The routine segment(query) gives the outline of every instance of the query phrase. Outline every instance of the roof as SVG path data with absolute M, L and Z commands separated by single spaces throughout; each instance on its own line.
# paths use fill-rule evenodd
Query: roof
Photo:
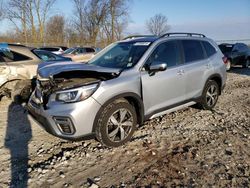
M 125 38 L 120 42 L 153 42 L 157 40 L 162 38 L 173 37 L 183 37 L 202 38 L 206 38 L 206 36 L 204 34 L 194 33 L 177 32 L 175 33 L 166 33 L 160 36 L 150 35 L 137 35 L 129 36 Z

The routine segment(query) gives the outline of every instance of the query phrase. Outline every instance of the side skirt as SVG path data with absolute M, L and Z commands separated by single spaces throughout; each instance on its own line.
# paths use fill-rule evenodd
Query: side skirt
M 175 111 L 185 108 L 186 108 L 192 105 L 196 104 L 196 102 L 190 102 L 186 103 L 182 105 L 169 109 L 155 114 L 150 117 L 149 119 L 152 119 L 163 115 L 168 114 Z

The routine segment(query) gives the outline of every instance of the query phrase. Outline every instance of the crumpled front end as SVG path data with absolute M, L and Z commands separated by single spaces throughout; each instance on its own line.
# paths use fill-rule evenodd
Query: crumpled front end
M 107 80 L 114 78 L 118 76 L 112 72 L 100 72 L 89 70 L 71 70 L 69 71 L 57 72 L 55 75 L 47 77 L 43 77 L 38 73 L 36 87 L 29 100 L 28 106 L 28 110 L 31 115 L 46 131 L 61 138 L 73 140 L 92 134 L 93 126 L 97 112 L 101 109 L 101 105 L 91 96 L 98 88 L 101 82 Z

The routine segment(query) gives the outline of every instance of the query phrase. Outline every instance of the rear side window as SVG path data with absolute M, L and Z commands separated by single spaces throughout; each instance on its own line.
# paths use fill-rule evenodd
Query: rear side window
M 215 54 L 216 53 L 216 49 L 208 42 L 204 41 L 202 41 L 202 43 L 206 52 L 207 56 L 208 57 L 209 57 Z
M 95 52 L 95 50 L 91 48 L 86 48 L 86 52 L 90 53 Z
M 0 55 L 5 62 L 11 62 L 22 61 L 28 60 L 32 59 L 26 56 L 13 51 L 3 51 L 5 52 L 0 52 Z
M 151 64 L 153 65 L 165 63 L 167 64 L 167 67 L 172 67 L 178 65 L 180 62 L 180 55 L 178 46 L 176 42 L 177 41 L 169 41 L 159 45 L 150 56 L 146 63 L 146 64 L 151 65 Z
M 185 61 L 186 63 L 195 61 L 204 59 L 204 53 L 202 48 L 201 43 L 200 41 L 192 40 L 184 40 L 182 41 L 184 52 Z

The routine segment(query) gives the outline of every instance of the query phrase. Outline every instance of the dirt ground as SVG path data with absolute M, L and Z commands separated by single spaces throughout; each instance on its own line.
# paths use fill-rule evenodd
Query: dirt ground
M 214 111 L 206 111 L 193 108 L 189 108 L 157 118 L 147 122 L 136 131 L 132 141 L 121 147 L 112 149 L 102 147 L 96 140 L 89 140 L 77 142 L 70 142 L 51 136 L 38 126 L 27 114 L 22 107 L 12 104 L 10 100 L 4 98 L 0 103 L 0 187 L 102 187 L 222 187 L 250 187 L 250 69 L 235 68 L 228 75 L 227 85 L 216 106 Z

